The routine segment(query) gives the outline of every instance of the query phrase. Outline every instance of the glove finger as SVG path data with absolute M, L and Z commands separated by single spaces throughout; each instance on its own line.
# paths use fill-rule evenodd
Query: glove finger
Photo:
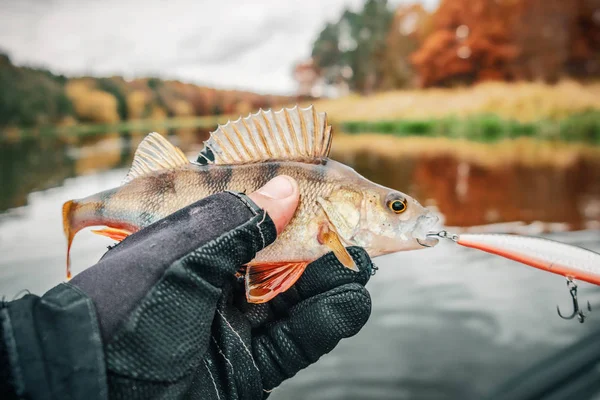
M 268 326 L 263 333 L 256 336 L 253 340 L 253 349 L 254 357 L 262 375 L 264 389 L 269 390 L 277 386 L 284 380 L 293 376 L 302 369 L 315 362 L 323 355 L 330 352 L 342 339 L 355 335 L 366 324 L 371 312 L 371 300 L 368 291 L 361 285 L 357 283 L 348 283 L 335 288 L 327 292 L 319 294 L 300 303 L 290 311 L 290 317 Z

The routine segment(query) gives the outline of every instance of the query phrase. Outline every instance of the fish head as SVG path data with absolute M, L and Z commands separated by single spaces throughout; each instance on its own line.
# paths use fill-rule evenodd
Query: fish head
M 341 188 L 334 192 L 328 199 L 328 204 L 324 208 L 330 222 L 334 226 L 336 231 L 346 245 L 364 247 L 371 257 L 402 251 L 420 249 L 434 246 L 438 243 L 437 239 L 427 237 L 428 233 L 432 230 L 439 220 L 435 214 L 421 205 L 417 200 L 406 194 L 392 189 L 376 185 L 360 190 L 353 188 Z
M 402 251 L 420 249 L 434 246 L 438 243 L 437 239 L 427 237 L 427 235 L 439 221 L 438 217 L 431 211 L 422 206 L 416 199 L 402 192 L 382 187 L 378 187 L 365 192 L 364 228 L 365 246 L 372 256 L 387 254 Z

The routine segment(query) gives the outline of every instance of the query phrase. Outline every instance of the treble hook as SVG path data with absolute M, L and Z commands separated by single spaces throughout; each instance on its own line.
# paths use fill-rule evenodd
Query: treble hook
M 573 311 L 571 315 L 567 316 L 563 316 L 560 311 L 559 307 L 557 305 L 557 311 L 559 315 L 562 319 L 568 320 L 572 319 L 577 315 L 579 322 L 582 323 L 584 322 L 586 316 L 583 312 L 579 307 L 577 295 L 577 286 L 575 282 L 571 278 L 567 278 L 567 285 L 569 289 L 570 294 L 572 298 L 573 306 Z M 587 304 L 587 308 L 591 313 L 591 306 L 588 300 Z

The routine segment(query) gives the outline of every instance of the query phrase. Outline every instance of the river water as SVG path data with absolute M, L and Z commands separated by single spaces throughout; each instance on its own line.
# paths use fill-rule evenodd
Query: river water
M 556 314 L 556 305 L 569 312 L 571 305 L 564 279 L 504 259 L 442 242 L 436 248 L 388 255 L 374 260 L 380 269 L 367 286 L 373 300 L 373 312 L 365 328 L 355 337 L 342 341 L 336 349 L 274 391 L 270 399 L 455 399 L 478 398 L 509 377 L 600 328 L 600 312 L 593 313 L 585 324 L 560 319 Z M 391 163 L 372 154 L 352 157 L 338 148 L 338 158 L 349 163 L 369 178 L 415 195 L 439 211 L 448 224 L 463 228 L 516 221 L 523 225 L 509 225 L 509 229 L 530 229 L 547 237 L 600 251 L 600 190 L 598 186 L 600 171 L 596 164 L 581 160 L 559 168 L 512 166 L 486 167 L 451 158 L 435 159 L 416 156 Z M 11 299 L 24 289 L 41 294 L 64 279 L 65 244 L 60 211 L 64 201 L 119 185 L 126 173 L 132 152 L 142 136 L 113 134 L 97 139 L 63 141 L 50 139 L 0 144 L 0 293 Z M 75 274 L 96 262 L 112 241 L 83 231 L 75 240 L 72 253 Z M 204 132 L 177 132 L 171 139 L 191 154 L 196 152 Z M 600 310 L 600 289 L 581 282 L 579 296 Z M 494 225 L 505 230 L 507 225 Z

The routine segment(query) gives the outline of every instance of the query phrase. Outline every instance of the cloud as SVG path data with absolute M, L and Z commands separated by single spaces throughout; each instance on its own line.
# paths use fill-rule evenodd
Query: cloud
M 44 66 L 56 72 L 72 75 L 109 75 L 116 74 L 131 77 L 151 75 L 178 79 L 217 87 L 236 88 L 273 93 L 292 93 L 295 87 L 291 72 L 293 63 L 309 56 L 312 42 L 326 21 L 336 20 L 345 7 L 356 9 L 362 5 L 363 0 L 263 0 L 251 2 L 242 2 L 238 0 L 105 0 L 101 2 L 89 0 L 19 0 L 18 2 L 0 1 L 0 48 L 7 51 L 15 63 Z M 436 4 L 438 0 L 423 0 L 429 4 Z

